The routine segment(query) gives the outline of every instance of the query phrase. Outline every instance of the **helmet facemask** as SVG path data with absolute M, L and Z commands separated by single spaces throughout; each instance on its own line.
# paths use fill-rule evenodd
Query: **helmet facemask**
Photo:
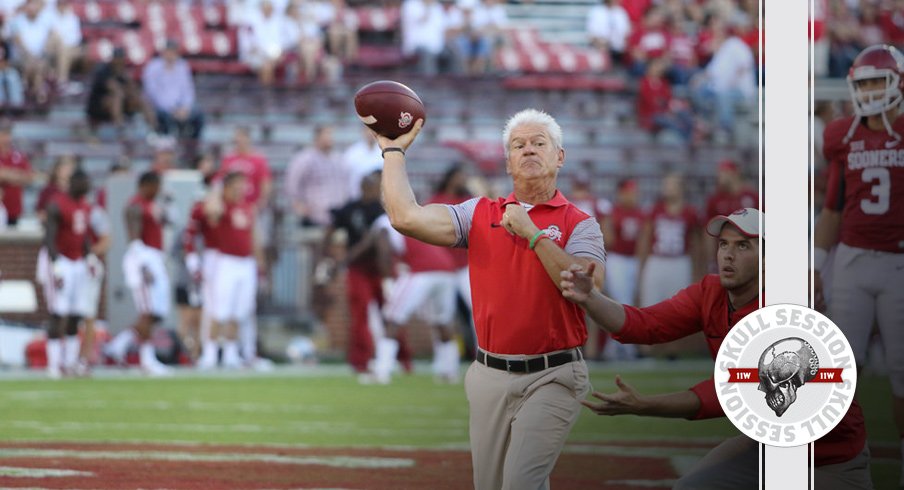
M 848 85 L 856 116 L 867 117 L 882 114 L 897 107 L 904 98 L 900 89 L 900 75 L 892 70 L 866 66 L 855 68 L 847 78 Z M 858 82 L 872 79 L 881 79 L 885 81 L 884 88 L 867 91 L 860 87 Z

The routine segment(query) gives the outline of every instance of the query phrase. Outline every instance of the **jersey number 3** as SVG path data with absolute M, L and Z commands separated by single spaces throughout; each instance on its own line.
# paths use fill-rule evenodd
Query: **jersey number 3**
M 891 180 L 889 170 L 881 167 L 863 169 L 861 176 L 863 182 L 873 184 L 870 190 L 875 199 L 862 199 L 860 202 L 861 209 L 864 214 L 873 215 L 880 215 L 886 213 L 889 208 Z

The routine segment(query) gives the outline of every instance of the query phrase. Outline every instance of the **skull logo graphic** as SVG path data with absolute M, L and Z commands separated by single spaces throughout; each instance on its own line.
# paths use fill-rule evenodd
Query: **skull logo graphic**
M 759 360 L 759 378 L 760 382 L 758 389 L 766 394 L 766 402 L 779 418 L 796 401 L 798 388 L 814 378 L 819 368 L 819 360 L 814 349 L 808 342 L 796 337 L 790 337 L 774 343 L 763 352 Z

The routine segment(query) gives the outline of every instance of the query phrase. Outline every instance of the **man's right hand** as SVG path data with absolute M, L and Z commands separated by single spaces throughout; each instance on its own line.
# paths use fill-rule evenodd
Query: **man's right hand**
M 397 137 L 394 140 L 378 134 L 374 131 L 370 130 L 377 142 L 381 150 L 390 147 L 399 147 L 405 150 L 412 144 L 423 126 L 424 120 L 422 119 L 418 119 L 410 131 Z
M 560 284 L 562 291 L 562 295 L 567 299 L 577 304 L 584 304 L 589 298 L 594 287 L 593 280 L 593 276 L 596 266 L 595 261 L 590 261 L 586 270 L 581 266 L 577 264 L 572 264 L 568 270 L 564 270 L 560 274 L 561 279 Z
M 599 415 L 617 415 L 628 414 L 641 415 L 645 407 L 643 397 L 633 387 L 622 381 L 620 375 L 616 375 L 615 380 L 618 390 L 614 393 L 610 394 L 606 394 L 599 392 L 593 392 L 593 397 L 597 398 L 600 402 L 595 402 L 584 400 L 581 403 Z

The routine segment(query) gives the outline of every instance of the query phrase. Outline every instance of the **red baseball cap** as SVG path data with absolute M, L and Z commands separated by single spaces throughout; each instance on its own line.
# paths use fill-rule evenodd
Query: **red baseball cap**
M 759 237 L 761 234 L 761 222 L 765 222 L 765 215 L 755 208 L 741 208 L 726 216 L 720 215 L 713 218 L 709 221 L 706 227 L 706 232 L 713 237 L 718 237 L 725 224 L 730 223 L 735 227 L 743 234 L 748 237 Z

